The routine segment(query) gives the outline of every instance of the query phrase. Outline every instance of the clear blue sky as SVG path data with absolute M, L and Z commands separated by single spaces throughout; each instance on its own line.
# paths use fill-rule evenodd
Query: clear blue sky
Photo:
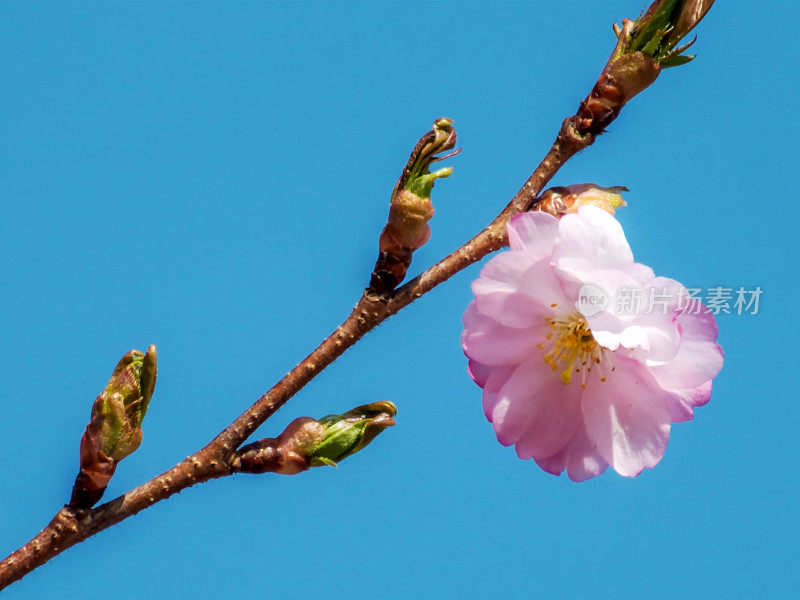
M 587 93 L 612 48 L 611 21 L 636 15 L 647 0 L 589 1 L 521 3 L 3 3 L 0 7 L 0 259 L 1 423 L 0 551 L 5 555 L 41 528 L 67 499 L 77 468 L 78 443 L 93 399 L 126 349 L 158 344 L 160 373 L 141 448 L 120 466 L 106 497 L 112 498 L 169 467 L 200 447 L 298 361 L 349 312 L 371 271 L 391 189 L 415 140 L 439 115 L 455 118 L 464 152 L 452 161 L 454 176 L 436 186 L 432 241 L 414 257 L 415 273 L 476 233 L 510 198 L 549 146 L 560 122 Z M 468 379 L 458 337 L 475 265 L 372 333 L 304 390 L 259 431 L 274 436 L 296 415 L 319 416 L 382 398 L 399 406 L 398 425 L 338 470 L 320 468 L 297 477 L 241 476 L 194 487 L 68 551 L 2 594 L 4 598 L 270 597 L 275 598 L 788 598 L 796 591 L 797 481 L 796 305 L 797 283 L 797 29 L 798 3 L 719 1 L 699 30 L 698 61 L 668 73 L 628 107 L 609 133 L 560 173 L 557 184 L 592 182 L 630 186 L 629 207 L 619 214 L 637 258 L 691 286 L 763 287 L 761 315 L 720 317 L 720 339 L 728 357 L 711 401 L 692 423 L 676 425 L 663 463 L 632 481 L 610 472 L 582 485 L 546 474 L 498 444 L 482 413 L 479 389 Z

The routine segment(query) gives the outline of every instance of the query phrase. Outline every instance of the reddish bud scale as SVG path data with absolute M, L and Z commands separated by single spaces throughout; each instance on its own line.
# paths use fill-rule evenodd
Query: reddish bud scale
M 291 453 L 281 446 L 278 438 L 266 438 L 242 447 L 234 467 L 236 471 L 255 474 L 260 474 L 269 472 L 290 475 L 299 473 L 310 468 L 310 460 L 306 457 Z
M 314 419 L 309 417 L 300 417 L 291 422 L 289 426 L 276 438 L 267 438 L 244 446 L 239 450 L 232 466 L 235 471 L 247 473 L 260 474 L 269 472 L 286 475 L 293 475 L 309 469 L 311 465 L 310 449 L 324 436 L 324 427 Z
M 379 256 L 371 278 L 370 287 L 375 292 L 384 292 L 393 290 L 402 282 L 412 261 L 413 252 L 425 244 L 430 239 L 430 229 L 428 222 L 435 214 L 430 198 L 423 198 L 403 188 L 392 198 L 387 224 L 381 234 L 379 241 Z
M 582 102 L 576 115 L 576 123 L 578 131 L 583 135 L 591 134 L 598 135 L 602 133 L 608 125 L 617 118 L 625 102 L 620 86 L 611 74 L 604 71 L 600 77 L 587 98 Z
M 117 461 L 107 456 L 100 448 L 99 430 L 91 424 L 86 429 L 80 443 L 80 470 L 74 484 L 69 506 L 76 508 L 89 508 L 98 502 L 102 497 L 116 469 Z

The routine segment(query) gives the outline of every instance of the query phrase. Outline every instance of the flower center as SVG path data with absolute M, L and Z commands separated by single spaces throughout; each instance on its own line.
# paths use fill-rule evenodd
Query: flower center
M 574 373 L 581 373 L 581 386 L 586 388 L 585 381 L 587 373 L 591 372 L 593 365 L 602 365 L 604 350 L 595 340 L 585 318 L 579 312 L 564 318 L 548 318 L 548 324 L 551 330 L 546 337 L 547 342 L 538 346 L 544 351 L 543 359 L 555 371 L 561 370 L 560 376 L 563 384 L 569 384 Z M 600 380 L 605 381 L 605 375 Z

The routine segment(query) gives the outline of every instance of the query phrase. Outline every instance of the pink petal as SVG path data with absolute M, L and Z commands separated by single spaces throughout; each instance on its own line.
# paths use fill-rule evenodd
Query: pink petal
M 694 419 L 694 408 L 705 404 L 710 400 L 712 391 L 712 381 L 708 381 L 695 388 L 688 390 L 670 390 L 675 397 L 669 404 L 670 417 L 673 423 L 688 421 Z
M 648 266 L 641 263 L 634 263 L 628 272 L 640 285 L 644 285 L 653 280 L 655 277 L 654 271 Z
M 649 352 L 648 361 L 665 362 L 675 357 L 681 344 L 681 329 L 677 321 L 676 316 L 680 309 L 679 305 L 680 299 L 688 294 L 682 284 L 671 279 L 658 277 L 653 279 L 643 287 L 647 305 L 644 314 L 637 319 L 638 324 L 644 328 L 648 337 Z
M 678 322 L 682 329 L 684 339 L 701 342 L 716 342 L 718 335 L 718 328 L 714 317 L 710 310 L 704 305 L 700 305 L 699 310 L 693 312 L 687 309 L 682 311 L 677 317 Z
M 524 213 L 514 216 L 507 225 L 510 249 L 521 251 L 535 260 L 548 256 L 552 253 L 556 237 L 559 230 L 559 220 L 553 216 L 542 212 L 537 211 Z
M 483 392 L 482 402 L 485 416 L 491 422 L 493 413 L 499 399 L 499 392 L 511 375 L 517 366 L 507 366 L 503 367 L 492 367 Z
M 675 357 L 681 344 L 681 329 L 676 319 L 680 298 L 685 297 L 685 289 L 676 281 L 664 278 L 655 278 L 641 288 L 642 300 L 640 310 L 631 314 L 612 312 L 618 307 L 612 306 L 610 310 L 587 316 L 587 321 L 595 338 L 602 346 L 614 350 L 621 346 L 630 349 L 642 349 L 636 355 L 654 362 L 666 362 Z
M 523 362 L 536 350 L 535 346 L 543 339 L 544 332 L 547 326 L 544 321 L 540 329 L 521 329 L 502 326 L 492 319 L 481 313 L 477 308 L 476 303 L 472 302 L 468 307 L 462 319 L 465 327 L 462 333 L 462 348 L 467 357 L 488 366 L 519 364 Z
M 710 380 L 693 389 L 689 390 L 677 390 L 676 393 L 680 393 L 681 397 L 694 408 L 696 407 L 703 406 L 709 402 L 712 394 L 713 385 L 713 381 Z
M 491 280 L 479 279 L 472 283 L 472 287 L 475 297 L 475 303 L 479 311 L 503 326 L 520 329 L 539 327 L 549 319 L 552 309 L 544 306 L 527 295 L 520 293 L 511 293 L 500 291 L 493 291 L 495 285 Z
M 722 368 L 724 357 L 721 347 L 715 342 L 716 326 L 712 314 L 689 315 L 685 313 L 678 316 L 677 321 L 683 332 L 683 339 L 675 357 L 664 364 L 651 367 L 651 372 L 663 388 L 680 390 L 695 388 L 714 378 Z
M 644 467 L 653 468 L 662 459 L 669 437 L 671 421 L 668 406 L 672 396 L 660 387 L 643 364 L 618 353 L 614 358 L 615 371 L 608 374 L 607 381 L 600 383 L 598 375 L 588 382 L 581 401 L 581 406 L 589 440 L 604 460 L 623 476 L 637 476 Z
M 489 279 L 499 283 L 503 284 L 507 291 L 516 291 L 525 273 L 534 263 L 538 262 L 536 259 L 523 252 L 511 250 L 506 252 L 501 252 L 489 260 L 482 269 L 480 275 L 480 279 Z
M 704 305 L 696 315 L 686 310 L 677 315 L 677 324 L 681 328 L 683 339 L 677 354 L 673 359 L 665 364 L 652 367 L 651 371 L 661 386 L 667 389 L 683 390 L 696 388 L 713 379 L 721 370 L 724 360 L 724 354 L 717 342 L 718 329 L 713 315 Z
M 563 448 L 553 455 L 545 458 L 538 458 L 534 457 L 534 460 L 541 469 L 548 473 L 558 476 L 565 470 L 567 462 L 567 450 L 568 446 L 564 446 Z
M 569 311 L 570 305 L 554 269 L 545 261 L 539 261 L 528 268 L 524 274 L 524 284 L 520 283 L 509 289 L 506 284 L 490 279 L 481 278 L 473 282 L 472 288 L 478 310 L 498 323 L 507 327 L 522 328 L 541 327 L 559 306 Z
M 517 453 L 521 458 L 542 457 L 550 456 L 561 448 L 571 439 L 581 423 L 580 401 L 580 386 L 574 382 L 570 385 L 563 384 L 558 373 L 552 370 L 539 355 L 533 358 L 517 368 L 499 392 L 499 400 L 492 415 L 492 419 L 498 439 L 504 445 L 517 444 Z
M 487 380 L 491 372 L 491 367 L 470 359 L 467 366 L 468 373 L 473 380 L 479 387 L 484 388 Z
M 605 282 L 609 277 L 602 277 L 602 271 L 629 271 L 633 265 L 633 256 L 621 226 L 615 218 L 599 208 L 592 206 L 584 206 L 579 209 L 578 213 L 568 214 L 561 218 L 559 225 L 559 232 L 551 260 L 561 269 L 572 274 L 586 283 L 596 283 Z
M 560 271 L 554 267 L 546 260 L 538 261 L 538 262 L 526 271 L 522 280 L 519 285 L 519 291 L 534 300 L 538 305 L 552 309 L 559 313 L 574 313 L 574 302 L 573 298 L 578 289 L 575 282 L 566 279 Z
M 602 474 L 608 466 L 606 462 L 597 452 L 589 441 L 584 427 L 581 425 L 572 439 L 560 450 L 553 455 L 545 458 L 535 458 L 536 464 L 545 471 L 558 476 L 566 469 L 571 480 L 577 482 L 582 482 Z
M 626 320 L 609 311 L 603 311 L 587 317 L 587 323 L 596 341 L 603 347 L 613 351 L 621 347 L 629 349 L 642 348 L 649 352 L 649 342 L 646 330 L 631 320 Z
M 676 356 L 682 343 L 680 329 L 673 316 L 658 314 L 647 314 L 629 318 L 622 318 L 609 312 L 603 312 L 587 317 L 587 322 L 595 338 L 599 344 L 608 349 L 615 350 L 621 346 L 630 350 L 642 349 L 637 355 L 644 359 L 657 362 L 667 362 Z
M 601 474 L 606 470 L 608 464 L 600 455 L 588 439 L 585 428 L 582 426 L 568 446 L 567 468 L 569 477 L 572 481 L 579 482 L 585 481 Z

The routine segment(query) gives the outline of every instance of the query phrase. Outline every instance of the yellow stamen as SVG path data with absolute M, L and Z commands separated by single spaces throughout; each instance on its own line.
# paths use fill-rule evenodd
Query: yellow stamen
M 560 378 L 563 384 L 567 385 L 571 382 L 573 371 L 581 374 L 580 384 L 585 388 L 585 382 L 586 373 L 591 371 L 589 364 L 600 364 L 602 359 L 602 349 L 595 340 L 584 317 L 579 312 L 562 319 L 549 320 L 549 324 L 554 331 L 546 336 L 549 343 L 543 344 L 550 347 L 543 351 L 543 360 L 555 371 L 560 371 Z
M 566 368 L 561 374 L 561 380 L 563 384 L 568 385 L 570 382 L 572 373 L 572 369 L 574 365 L 575 360 L 577 356 L 577 352 L 573 351 Z

